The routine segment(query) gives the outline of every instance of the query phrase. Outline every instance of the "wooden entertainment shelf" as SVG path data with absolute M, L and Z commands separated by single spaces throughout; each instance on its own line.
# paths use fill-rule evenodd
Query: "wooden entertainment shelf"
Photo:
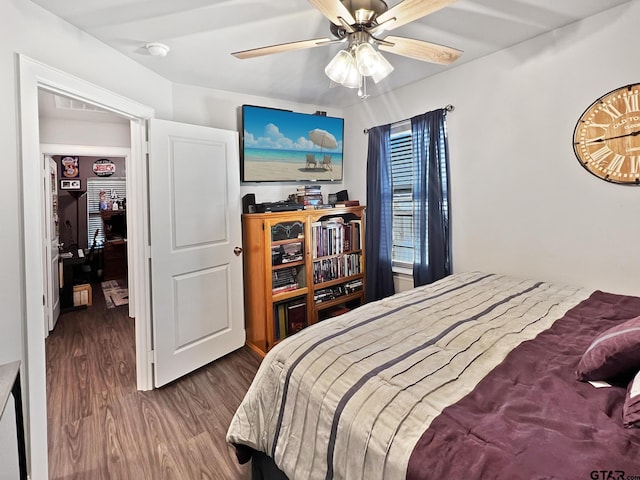
M 242 215 L 243 233 L 245 298 L 245 310 L 247 345 L 263 357 L 279 341 L 307 326 L 357 307 L 364 303 L 364 264 L 365 254 L 364 247 L 364 206 L 325 209 L 246 214 Z

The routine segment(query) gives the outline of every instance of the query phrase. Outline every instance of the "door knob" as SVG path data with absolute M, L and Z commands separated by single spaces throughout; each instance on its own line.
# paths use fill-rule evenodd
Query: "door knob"
M 234 248 L 234 253 L 236 256 L 240 256 L 243 251 L 244 250 L 240 247 L 235 246 L 237 247 Z

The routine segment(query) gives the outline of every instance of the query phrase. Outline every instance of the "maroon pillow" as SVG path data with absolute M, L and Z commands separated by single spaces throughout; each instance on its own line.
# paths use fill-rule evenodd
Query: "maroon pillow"
M 640 370 L 628 386 L 625 402 L 623 408 L 623 420 L 624 426 L 628 428 L 635 427 L 640 427 Z
M 636 317 L 609 329 L 596 338 L 582 356 L 577 368 L 577 376 L 579 380 L 584 381 L 590 380 L 594 381 L 611 379 L 620 375 L 637 371 L 640 367 L 640 317 Z

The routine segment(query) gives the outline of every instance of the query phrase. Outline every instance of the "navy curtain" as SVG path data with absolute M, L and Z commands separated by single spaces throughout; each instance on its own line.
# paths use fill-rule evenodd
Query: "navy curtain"
M 413 268 L 414 286 L 419 286 L 431 283 L 451 274 L 449 220 L 449 197 L 448 146 L 446 131 L 446 109 L 439 109 L 411 118 L 414 164 L 413 213 L 415 238 L 419 239 L 414 251 L 414 264 Z
M 394 290 L 392 266 L 392 195 L 390 162 L 389 158 L 390 142 L 390 124 L 371 128 L 368 133 L 367 186 L 367 207 L 365 237 L 366 299 L 368 301 L 378 300 L 394 294 Z

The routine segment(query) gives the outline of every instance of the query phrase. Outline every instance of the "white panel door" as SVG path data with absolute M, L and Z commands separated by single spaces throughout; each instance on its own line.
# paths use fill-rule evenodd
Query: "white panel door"
M 47 264 L 45 269 L 46 275 L 45 274 L 46 316 L 47 320 L 46 331 L 53 331 L 60 314 L 60 275 L 59 252 L 58 247 L 59 243 L 58 220 L 58 187 L 57 164 L 50 156 L 45 156 L 44 196 L 45 200 L 45 260 Z
M 241 245 L 241 214 L 238 145 L 237 132 L 153 119 L 150 123 L 149 192 L 150 199 L 152 308 L 155 356 L 155 385 L 159 387 L 243 346 L 245 339 L 243 301 L 242 257 L 233 251 Z

